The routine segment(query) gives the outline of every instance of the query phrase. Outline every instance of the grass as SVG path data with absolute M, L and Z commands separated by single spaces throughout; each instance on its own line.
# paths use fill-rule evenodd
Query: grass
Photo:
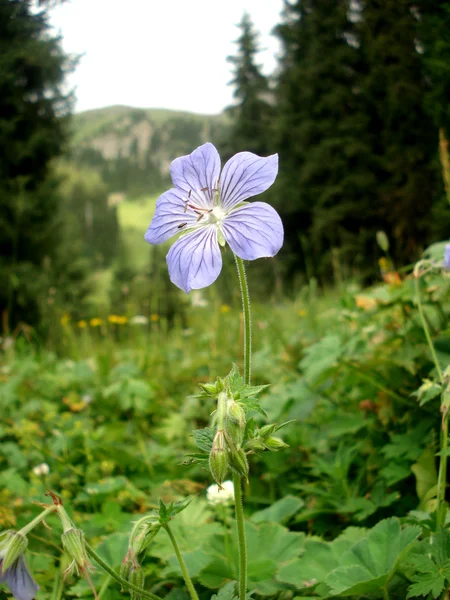
M 313 283 L 303 288 L 294 299 L 253 298 L 253 385 L 271 384 L 258 398 L 268 418 L 251 409 L 245 417 L 255 425 L 292 421 L 279 435 L 290 445 L 281 451 L 250 455 L 250 484 L 244 489 L 250 560 L 249 581 L 257 599 L 266 597 L 279 600 L 312 597 L 330 581 L 338 582 L 347 598 L 360 599 L 366 588 L 358 578 L 364 570 L 346 550 L 356 542 L 382 558 L 388 551 L 382 544 L 399 536 L 400 522 L 414 541 L 420 532 L 416 517 L 427 532 L 421 544 L 427 543 L 436 491 L 436 455 L 441 424 L 439 382 L 433 381 L 434 367 L 417 308 L 414 280 L 390 273 L 385 282 L 364 290 L 347 281 L 337 290 L 320 291 Z M 199 396 L 199 385 L 226 376 L 233 362 L 242 365 L 242 326 L 240 301 L 235 274 L 224 269 L 219 283 L 230 283 L 230 305 L 225 305 L 218 284 L 195 296 L 177 295 L 170 318 L 159 311 L 136 323 L 129 315 L 60 324 L 56 311 L 52 323 L 53 339 L 38 347 L 20 338 L 3 344 L 0 374 L 0 524 L 4 529 L 21 527 L 37 514 L 32 501 L 44 501 L 47 488 L 60 494 L 70 515 L 99 553 L 117 570 L 127 551 L 127 534 L 133 521 L 157 507 L 161 497 L 166 503 L 195 495 L 190 507 L 174 519 L 173 528 L 201 598 L 206 600 L 227 581 L 235 580 L 233 531 L 235 526 L 230 507 L 208 506 L 204 490 L 212 481 L 206 464 L 190 464 L 185 455 L 197 453 L 191 432 L 209 425 L 216 400 Z M 444 370 L 450 363 L 450 278 L 435 270 L 421 286 L 425 317 Z M 161 532 L 152 542 L 143 563 L 147 588 L 171 599 L 187 599 L 171 545 Z M 53 587 L 59 567 L 58 525 L 49 520 L 52 530 L 40 528 L 30 538 L 28 561 L 41 586 L 40 598 L 47 600 L 65 597 Z M 132 259 L 138 265 L 146 245 L 141 238 L 153 211 L 156 196 L 120 204 L 119 217 Z M 389 570 L 391 600 L 407 598 L 411 566 L 397 577 Z M 92 575 L 95 587 L 110 600 L 121 600 L 118 586 L 97 569 Z M 69 597 L 92 598 L 87 582 L 68 577 L 63 585 Z M 368 594 L 377 600 L 387 596 L 376 577 L 367 583 Z M 155 306 L 168 304 L 167 288 L 161 288 Z M 49 474 L 38 475 L 34 467 L 47 462 Z M 98 289 L 108 286 L 108 274 L 101 274 Z M 389 568 L 402 570 L 402 561 L 396 559 Z M 378 535 L 377 522 L 386 536 Z M 352 595 L 351 588 L 364 590 Z
M 155 206 L 158 195 L 154 195 L 147 197 L 143 197 L 136 200 L 126 200 L 120 203 L 118 207 L 118 216 L 121 233 L 122 241 L 129 266 L 138 270 L 143 269 L 149 264 L 149 247 L 144 240 L 144 234 L 155 212 Z

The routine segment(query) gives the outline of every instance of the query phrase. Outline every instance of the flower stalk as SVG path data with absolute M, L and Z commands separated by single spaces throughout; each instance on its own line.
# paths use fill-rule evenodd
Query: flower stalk
M 233 479 L 235 494 L 235 509 L 238 535 L 239 555 L 239 596 L 240 600 L 246 600 L 248 563 L 243 504 L 242 483 L 243 477 L 235 472 Z M 249 385 L 251 381 L 251 353 L 252 349 L 251 328 L 251 316 L 250 299 L 247 280 L 244 263 L 241 258 L 235 255 L 237 269 L 241 293 L 244 319 L 244 383 Z
M 446 509 L 445 504 L 445 498 L 447 483 L 447 455 L 449 426 L 448 422 L 449 418 L 449 406 L 443 401 L 441 405 L 442 419 L 442 423 L 440 445 L 440 455 L 438 476 L 437 489 L 436 518 L 436 530 L 444 526 Z M 421 297 L 419 278 L 420 274 L 421 262 L 416 264 L 414 271 L 414 277 L 417 305 L 422 326 L 438 375 L 439 379 L 444 391 L 442 396 L 444 401 L 445 387 L 445 380 L 436 352 L 425 315 Z
M 162 600 L 160 597 L 137 586 L 131 583 L 119 576 L 107 563 L 106 564 L 86 541 L 86 548 L 87 554 L 99 564 L 110 576 L 124 587 L 137 593 L 143 598 L 148 598 L 151 600 Z
M 185 563 L 180 551 L 176 540 L 167 522 L 163 527 L 167 532 L 171 541 L 178 561 L 183 575 L 184 580 L 191 598 L 193 600 L 199 600 L 197 593 L 190 577 Z
M 25 536 L 32 530 L 40 523 L 46 519 L 46 517 L 57 510 L 56 506 L 53 505 L 47 508 L 30 522 L 17 532 L 24 536 Z
M 244 381 L 248 386 L 251 381 L 251 353 L 252 349 L 251 330 L 251 317 L 250 300 L 247 280 L 244 263 L 236 254 L 235 257 L 241 293 L 244 319 Z

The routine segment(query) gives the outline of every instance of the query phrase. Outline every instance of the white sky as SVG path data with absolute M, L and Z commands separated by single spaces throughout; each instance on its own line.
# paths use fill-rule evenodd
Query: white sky
M 118 104 L 140 107 L 165 108 L 212 114 L 220 112 L 232 102 L 232 88 L 227 85 L 231 78 L 231 65 L 226 60 L 227 56 L 236 52 L 235 41 L 240 33 L 236 26 L 245 10 L 249 13 L 260 36 L 260 45 L 264 50 L 258 57 L 265 74 L 272 73 L 276 63 L 275 57 L 279 48 L 277 39 L 271 35 L 272 28 L 279 23 L 283 0 L 71 0 L 50 10 L 51 23 L 62 36 L 64 51 L 83 55 L 77 69 L 69 78 L 69 85 L 76 88 L 76 112 Z

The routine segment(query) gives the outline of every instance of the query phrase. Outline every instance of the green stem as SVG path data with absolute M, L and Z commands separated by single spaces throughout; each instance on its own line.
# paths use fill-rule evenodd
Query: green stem
M 438 477 L 437 490 L 436 523 L 436 529 L 445 524 L 445 499 L 447 472 L 447 458 L 448 436 L 448 407 L 441 405 L 442 415 L 442 425 L 440 445 L 440 456 Z M 439 378 L 441 384 L 444 390 L 445 380 L 437 356 L 424 311 L 421 297 L 419 281 L 419 273 L 415 271 L 415 288 L 418 307 L 421 322 L 425 335 Z
M 18 533 L 25 536 L 41 522 L 49 515 L 56 511 L 56 506 L 53 505 L 47 508 L 34 519 L 29 523 L 22 528 L 20 530 Z
M 95 560 L 108 574 L 125 588 L 129 589 L 137 593 L 144 598 L 148 598 L 152 600 L 162 600 L 160 597 L 134 585 L 124 579 L 115 572 L 108 564 L 103 561 L 88 543 L 86 543 L 86 550 L 89 556 Z
M 248 559 L 247 558 L 247 546 L 245 532 L 242 489 L 242 479 L 238 474 L 234 474 L 233 478 L 235 498 L 235 508 L 238 534 L 239 554 L 239 596 L 240 600 L 246 600 Z M 250 300 L 248 286 L 245 269 L 242 259 L 235 255 L 235 258 L 240 286 L 244 318 L 244 381 L 248 386 L 251 381 L 251 353 L 252 349 L 251 328 L 251 319 Z
M 251 332 L 251 320 L 250 301 L 247 281 L 245 269 L 242 259 L 235 255 L 235 259 L 237 268 L 241 292 L 244 318 L 244 381 L 246 384 L 250 384 L 251 378 L 251 351 L 252 347 Z
M 108 588 L 112 579 L 113 578 L 109 575 L 107 575 L 99 591 L 98 596 L 98 600 L 101 600 Z
M 437 529 L 440 526 L 444 526 L 445 522 L 445 497 L 446 487 L 447 465 L 448 429 L 448 409 L 446 406 L 443 412 L 441 438 L 441 443 L 440 448 L 441 448 L 439 468 L 437 490 L 437 504 L 436 513 Z
M 239 549 L 239 600 L 246 600 L 247 580 L 247 548 L 245 531 L 242 490 L 242 479 L 238 474 L 234 474 L 233 477 L 235 500 L 235 504 Z
M 417 303 L 422 326 L 424 331 L 425 335 L 436 369 L 438 373 L 441 384 L 445 383 L 442 371 L 438 360 L 425 315 L 421 298 L 419 283 L 419 276 L 415 274 L 415 286 Z
M 174 536 L 167 522 L 163 527 L 167 532 L 169 536 L 176 554 L 183 576 L 185 583 L 187 587 L 192 600 L 199 600 L 197 593 L 190 577 L 187 570 L 184 560 L 180 552 L 178 545 Z
M 388 388 L 381 383 L 373 376 L 369 373 L 365 372 L 358 364 L 350 361 L 343 361 L 342 364 L 352 369 L 356 372 L 356 375 L 372 384 L 373 386 L 378 388 L 378 389 L 399 402 L 405 405 L 410 406 L 410 401 L 409 401 L 398 394 L 394 391 Z

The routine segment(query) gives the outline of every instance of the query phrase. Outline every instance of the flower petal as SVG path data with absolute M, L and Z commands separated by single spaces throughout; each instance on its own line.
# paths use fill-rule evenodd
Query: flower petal
M 161 195 L 158 199 L 156 205 L 156 211 L 144 237 L 147 242 L 153 244 L 158 244 L 162 243 L 178 233 L 183 229 L 181 225 L 186 224 L 186 228 L 195 223 L 197 219 L 197 215 L 190 210 L 185 212 L 186 206 L 186 194 L 180 190 L 173 188 Z
M 194 289 L 200 289 L 208 286 L 216 280 L 222 268 L 222 256 L 217 240 L 217 228 L 213 225 L 201 227 L 194 231 L 180 237 L 171 248 L 167 256 L 167 262 L 171 281 L 181 289 L 187 293 Z
M 276 154 L 266 157 L 259 157 L 258 155 L 248 152 L 241 152 L 232 157 L 224 166 L 221 177 L 221 204 L 224 209 L 230 209 L 240 203 L 251 197 L 266 191 L 274 182 L 278 172 L 278 155 Z
M 39 588 L 30 573 L 23 555 L 21 555 L 16 562 L 12 565 L 2 574 L 3 578 L 13 595 L 18 600 L 33 600 L 38 592 Z
M 209 142 L 195 149 L 190 155 L 180 157 L 176 159 L 171 163 L 170 170 L 171 177 L 174 185 L 185 193 L 186 199 L 189 193 L 194 205 L 206 208 L 213 208 L 214 193 L 213 190 L 217 188 L 218 181 L 220 173 L 220 158 L 217 149 Z
M 450 270 L 450 244 L 446 244 L 444 252 L 444 268 L 448 270 Z
M 279 251 L 283 243 L 284 234 L 283 225 L 278 214 L 270 205 L 260 202 L 254 202 L 233 210 L 225 219 L 222 224 L 223 233 L 227 242 L 234 253 L 239 257 L 245 260 L 252 260 L 263 257 L 272 257 Z

